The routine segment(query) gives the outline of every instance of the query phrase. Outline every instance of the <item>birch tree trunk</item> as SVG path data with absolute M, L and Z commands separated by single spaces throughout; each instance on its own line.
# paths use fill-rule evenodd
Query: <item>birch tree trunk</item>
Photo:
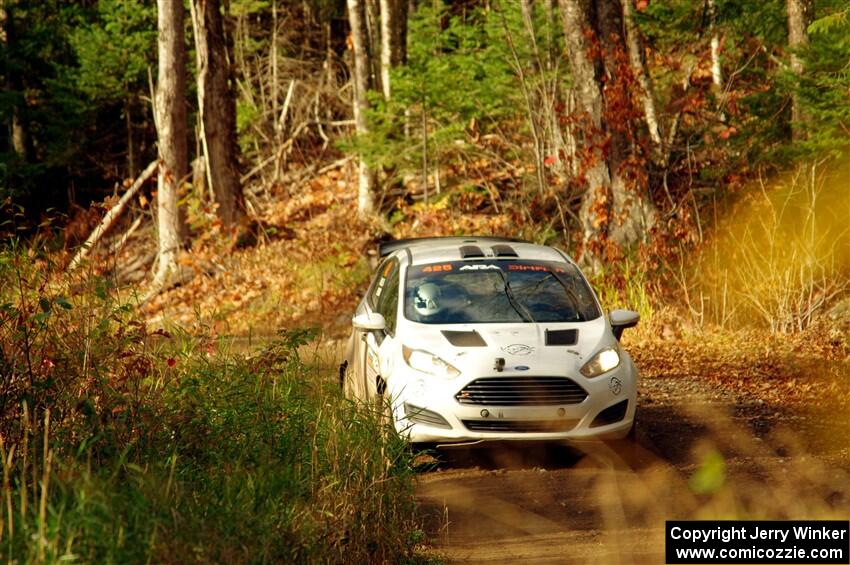
M 207 180 L 218 206 L 217 214 L 225 227 L 234 227 L 244 214 L 244 204 L 238 170 L 236 131 L 236 114 L 234 94 L 231 87 L 231 70 L 220 0 L 192 0 L 191 7 L 198 68 L 197 87 L 202 143 L 206 164 Z
M 369 78 L 370 68 L 368 49 L 364 0 L 347 0 L 348 13 L 351 32 L 351 41 L 354 58 L 354 74 L 353 79 L 354 89 L 353 106 L 357 135 L 368 134 L 368 126 L 366 113 L 369 108 L 367 93 L 369 89 L 370 82 Z M 363 218 L 371 216 L 374 212 L 374 203 L 373 188 L 375 175 L 361 155 L 359 162 L 358 183 L 358 214 Z
M 380 0 L 381 38 L 381 85 L 385 101 L 391 98 L 390 70 L 405 63 L 406 57 L 406 45 L 407 13 L 405 0 Z
M 651 79 L 647 70 L 643 55 L 643 48 L 640 33 L 634 21 L 632 0 L 622 0 L 624 27 L 630 62 L 634 73 L 643 91 L 641 95 L 648 132 L 654 146 L 656 157 L 661 156 L 662 146 L 662 140 L 654 100 L 654 91 Z
M 808 44 L 807 26 L 810 24 L 811 0 L 788 0 L 786 5 L 788 25 L 788 46 L 791 52 L 790 61 L 790 69 L 795 76 L 800 77 L 804 70 L 803 61 L 797 52 Z M 805 139 L 805 132 L 803 124 L 807 119 L 801 107 L 798 93 L 792 92 L 791 119 L 792 139 L 797 140 Z
M 717 97 L 720 120 L 726 122 L 726 117 L 722 109 L 724 94 L 724 82 L 720 57 L 720 36 L 716 29 L 716 8 L 714 0 L 708 0 L 709 24 L 712 34 L 710 44 L 711 67 L 713 88 Z
M 157 272 L 152 285 L 155 290 L 168 284 L 177 270 L 177 257 L 182 245 L 183 228 L 178 207 L 178 194 L 180 183 L 188 173 L 187 116 L 185 103 L 186 81 L 185 48 L 183 34 L 184 9 L 182 0 L 157 0 L 158 28 L 158 81 L 156 91 L 155 111 L 160 165 L 158 175 L 157 210 L 159 259 Z

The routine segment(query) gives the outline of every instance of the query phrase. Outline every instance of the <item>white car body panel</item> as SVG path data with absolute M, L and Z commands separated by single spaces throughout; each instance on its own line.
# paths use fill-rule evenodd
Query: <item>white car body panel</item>
M 474 442 L 481 440 L 569 440 L 576 441 L 624 437 L 632 428 L 635 413 L 638 372 L 629 355 L 620 347 L 605 314 L 584 322 L 539 322 L 438 324 L 419 323 L 406 318 L 403 311 L 407 268 L 411 266 L 461 260 L 458 242 L 414 243 L 389 255 L 399 261 L 401 291 L 394 315 L 398 317 L 394 333 L 353 331 L 347 379 L 352 381 L 346 385 L 347 394 L 367 400 L 380 396 L 389 399 L 396 430 L 412 442 L 444 444 Z M 570 379 L 588 394 L 581 402 L 537 405 L 468 404 L 460 402 L 463 388 L 479 378 L 502 378 L 523 380 L 494 382 L 494 387 L 509 382 L 526 383 L 541 377 L 561 377 Z M 575 264 L 560 252 L 548 247 L 511 242 L 518 257 L 496 258 L 491 255 L 470 260 L 470 264 L 495 261 L 542 261 Z M 403 346 L 437 355 L 461 373 L 454 377 L 435 376 L 410 367 L 403 357 Z M 598 351 L 611 347 L 616 348 L 620 356 L 620 365 L 596 377 L 587 378 L 579 371 Z M 443 331 L 478 332 L 486 346 L 455 346 L 444 336 Z M 628 402 L 624 417 L 610 424 L 591 426 L 601 411 L 624 401 Z M 405 404 L 424 409 L 441 417 L 450 427 L 411 420 L 405 412 Z M 575 345 L 546 345 L 546 330 L 578 330 Z M 486 252 L 491 246 L 490 239 L 470 237 L 465 243 L 476 245 Z M 372 310 L 365 296 L 356 310 L 358 314 Z M 502 372 L 495 369 L 496 359 L 505 359 Z M 530 430 L 514 431 L 510 429 L 528 425 Z M 479 430 L 481 426 L 495 426 L 496 430 Z

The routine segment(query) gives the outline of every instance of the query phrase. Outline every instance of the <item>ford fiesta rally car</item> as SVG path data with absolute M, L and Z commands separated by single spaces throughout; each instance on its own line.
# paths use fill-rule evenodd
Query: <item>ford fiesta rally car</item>
M 368 292 L 356 309 L 346 360 L 339 371 L 346 396 L 365 401 L 383 397 L 397 431 L 413 443 L 459 444 L 490 440 L 568 440 L 613 439 L 625 437 L 633 427 L 638 373 L 628 353 L 618 345 L 623 330 L 636 325 L 640 317 L 634 312 L 619 309 L 604 315 L 596 296 L 576 264 L 560 250 L 511 239 L 489 237 L 408 239 L 380 244 L 381 261 Z

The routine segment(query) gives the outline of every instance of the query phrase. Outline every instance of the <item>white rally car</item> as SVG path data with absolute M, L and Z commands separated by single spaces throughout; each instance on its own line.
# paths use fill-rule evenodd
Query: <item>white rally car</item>
M 623 438 L 631 431 L 634 421 L 638 373 L 628 353 L 618 343 L 624 329 L 636 325 L 640 316 L 634 312 L 619 309 L 604 315 L 597 297 L 575 263 L 560 250 L 511 239 L 491 237 L 456 237 L 397 240 L 380 245 L 381 262 L 367 294 L 357 307 L 347 357 L 339 371 L 346 396 L 366 401 L 381 397 L 390 410 L 396 430 L 413 443 L 456 444 L 492 440 L 578 440 Z

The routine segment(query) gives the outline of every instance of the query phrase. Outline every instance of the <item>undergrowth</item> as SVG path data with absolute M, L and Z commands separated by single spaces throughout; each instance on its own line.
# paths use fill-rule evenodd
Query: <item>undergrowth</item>
M 132 305 L 121 303 L 106 280 L 84 274 L 56 277 L 48 258 L 13 244 L 0 253 L 0 457 L 3 463 L 2 508 L 0 512 L 0 560 L 7 562 L 396 562 L 414 559 L 413 548 L 421 537 L 414 520 L 411 464 L 404 443 L 372 412 L 343 399 L 332 371 L 302 361 L 298 349 L 315 337 L 309 330 L 283 332 L 263 349 L 248 355 L 232 351 L 208 335 L 149 332 Z

